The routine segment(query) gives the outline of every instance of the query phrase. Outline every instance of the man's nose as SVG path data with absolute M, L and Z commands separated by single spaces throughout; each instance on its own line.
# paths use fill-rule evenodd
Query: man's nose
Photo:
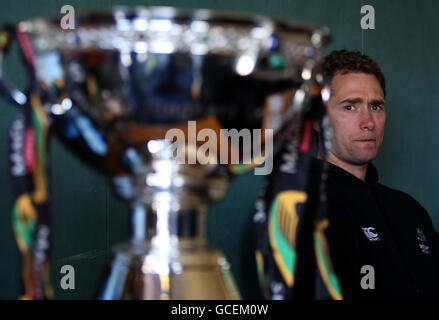
M 363 108 L 363 109 L 360 113 L 360 123 L 361 129 L 373 130 L 374 128 L 374 121 L 371 112 L 372 111 L 368 108 Z

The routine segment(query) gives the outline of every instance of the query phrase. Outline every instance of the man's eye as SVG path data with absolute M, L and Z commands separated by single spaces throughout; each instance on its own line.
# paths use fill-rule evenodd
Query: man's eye
M 349 111 L 350 111 L 354 110 L 354 106 L 352 105 L 347 105 L 349 106 L 345 106 L 345 109 Z
M 381 110 L 382 108 L 382 106 L 378 105 L 374 105 L 370 108 L 372 108 L 372 110 Z

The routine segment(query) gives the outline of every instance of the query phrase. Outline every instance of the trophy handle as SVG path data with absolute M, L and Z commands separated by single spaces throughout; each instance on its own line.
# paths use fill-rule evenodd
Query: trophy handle
M 4 71 L 3 62 L 5 58 L 14 39 L 17 35 L 15 28 L 10 26 L 6 26 L 1 28 L 0 35 L 0 93 L 8 100 L 19 106 L 25 105 L 27 101 L 26 95 L 9 82 Z

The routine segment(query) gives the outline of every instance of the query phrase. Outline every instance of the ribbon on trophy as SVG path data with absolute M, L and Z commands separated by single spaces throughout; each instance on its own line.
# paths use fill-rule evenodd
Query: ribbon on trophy
M 319 199 L 310 204 L 308 190 L 311 159 L 312 125 L 316 120 L 320 123 L 321 157 L 326 160 L 327 145 L 329 131 L 325 110 L 320 95 L 321 89 L 317 86 L 313 87 L 310 107 L 297 112 L 295 118 L 296 124 L 295 133 L 276 156 L 274 163 L 275 170 L 265 182 L 255 205 L 254 221 L 256 230 L 256 265 L 264 297 L 277 300 L 292 299 L 343 299 L 338 280 L 332 267 L 325 232 L 329 224 L 325 202 L 325 180 L 327 168 L 325 164 L 320 175 L 319 187 Z
M 50 246 L 51 234 L 50 211 L 50 202 L 48 182 L 48 152 L 49 120 L 38 95 L 32 92 L 28 103 L 24 106 L 24 110 L 18 116 L 12 124 L 10 131 L 10 169 L 12 180 L 12 187 L 14 203 L 12 211 L 12 218 L 13 230 L 21 257 L 21 271 L 24 293 L 19 299 L 51 299 L 53 295 L 53 290 L 50 284 Z
M 22 294 L 19 299 L 51 299 L 53 295 L 53 290 L 50 284 L 50 247 L 51 235 L 50 212 L 50 202 L 48 182 L 48 139 L 50 131 L 50 122 L 38 95 L 35 91 L 29 94 L 30 99 L 25 99 L 23 94 L 18 91 L 9 87 L 2 78 L 2 92 L 13 101 L 23 105 L 22 110 L 12 124 L 9 132 L 10 160 L 10 168 L 13 198 L 12 221 L 13 230 L 21 257 Z M 17 37 L 24 57 L 27 61 L 30 69 L 34 68 L 34 57 L 30 43 L 26 35 L 10 27 L 6 27 L 0 33 L 0 48 L 2 55 L 7 52 L 13 37 Z

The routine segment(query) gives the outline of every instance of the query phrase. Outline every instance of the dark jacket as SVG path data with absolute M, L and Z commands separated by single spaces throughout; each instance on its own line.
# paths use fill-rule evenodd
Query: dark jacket
M 426 210 L 415 200 L 405 193 L 387 187 L 379 183 L 377 171 L 371 163 L 368 168 L 365 182 L 337 166 L 330 164 L 327 183 L 329 226 L 327 230 L 328 242 L 334 268 L 339 280 L 345 299 L 420 299 L 439 298 L 439 240 Z M 310 202 L 316 201 L 318 194 L 318 182 L 320 178 L 321 160 L 313 159 L 311 164 L 310 185 Z M 373 266 L 374 273 L 374 289 L 363 289 L 361 283 L 366 287 L 373 286 L 371 268 L 366 267 L 361 274 L 362 266 Z

